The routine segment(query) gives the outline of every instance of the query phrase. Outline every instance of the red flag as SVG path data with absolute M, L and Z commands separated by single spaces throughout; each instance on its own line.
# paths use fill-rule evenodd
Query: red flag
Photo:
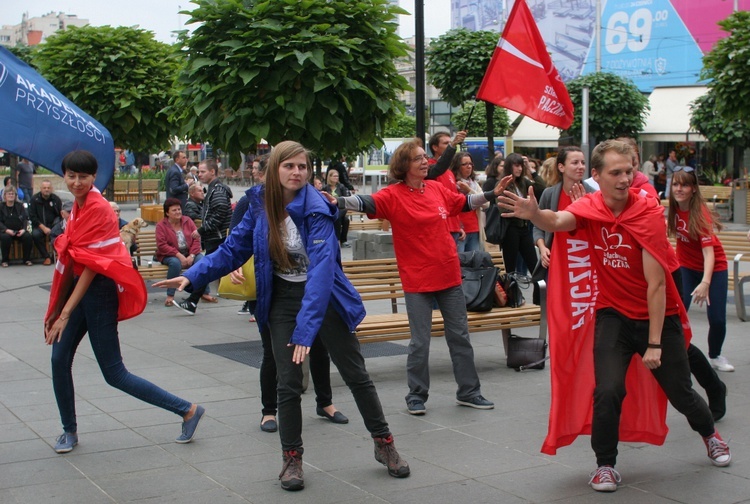
M 477 98 L 517 112 L 543 123 L 563 129 L 568 129 L 573 121 L 573 106 L 566 88 L 551 60 L 545 44 L 532 15 L 524 0 L 516 0 L 478 92 Z

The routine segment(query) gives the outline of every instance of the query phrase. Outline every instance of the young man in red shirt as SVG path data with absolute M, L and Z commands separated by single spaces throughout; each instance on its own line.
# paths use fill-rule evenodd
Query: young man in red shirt
M 632 147 L 620 141 L 610 140 L 597 145 L 592 154 L 591 169 L 601 192 L 585 196 L 561 211 L 540 210 L 532 191 L 526 199 L 506 191 L 500 205 L 513 211 L 507 215 L 530 220 L 538 227 L 547 231 L 574 231 L 593 266 L 599 286 L 595 302 L 595 320 L 593 334 L 594 403 L 590 420 L 591 444 L 597 458 L 597 468 L 591 475 L 590 485 L 597 491 L 615 491 L 621 478 L 614 468 L 620 435 L 630 441 L 644 441 L 659 444 L 664 439 L 655 432 L 664 421 L 666 410 L 660 406 L 663 396 L 644 393 L 652 402 L 635 415 L 642 421 L 641 432 L 633 437 L 630 423 L 633 416 L 623 404 L 626 393 L 626 374 L 636 353 L 676 409 L 686 416 L 691 427 L 703 436 L 712 464 L 719 466 L 729 466 L 731 457 L 728 446 L 715 429 L 711 412 L 703 399 L 692 389 L 683 324 L 684 310 L 665 258 L 669 246 L 664 219 L 655 218 L 664 209 L 652 198 L 642 198 L 631 187 L 634 175 Z M 647 374 L 632 381 L 628 378 L 628 393 L 636 395 L 650 387 Z M 556 244 L 550 264 L 554 268 L 565 261 L 565 255 L 573 250 Z M 564 384 L 556 383 L 553 369 L 553 395 Z M 554 282 L 550 268 L 550 286 Z

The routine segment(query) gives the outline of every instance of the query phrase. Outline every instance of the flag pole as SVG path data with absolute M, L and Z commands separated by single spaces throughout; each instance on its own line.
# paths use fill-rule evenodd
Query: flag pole
M 463 131 L 468 131 L 468 127 L 477 103 L 476 99 L 470 111 L 463 129 Z

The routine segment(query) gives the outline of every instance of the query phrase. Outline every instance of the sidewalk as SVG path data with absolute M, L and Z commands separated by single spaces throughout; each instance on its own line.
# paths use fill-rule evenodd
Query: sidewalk
M 80 443 L 71 454 L 57 455 L 51 448 L 61 429 L 50 378 L 50 350 L 43 342 L 42 319 L 47 303 L 52 267 L 13 265 L 0 274 L 0 503 L 31 503 L 286 503 L 527 503 L 554 502 L 723 503 L 750 502 L 750 342 L 749 325 L 738 321 L 732 303 L 728 307 L 728 333 L 724 352 L 738 370 L 720 375 L 729 387 L 728 414 L 717 426 L 733 448 L 733 463 L 725 469 L 711 466 L 700 437 L 691 431 L 683 417 L 670 408 L 668 422 L 671 431 L 663 447 L 621 443 L 618 469 L 624 478 L 621 489 L 606 498 L 587 487 L 588 474 L 596 464 L 586 436 L 551 457 L 539 453 L 546 432 L 549 403 L 549 370 L 518 373 L 506 367 L 500 336 L 487 332 L 472 336 L 484 395 L 496 403 L 494 411 L 479 411 L 455 405 L 455 387 L 447 348 L 442 338 L 433 339 L 431 359 L 431 395 L 424 418 L 407 415 L 404 402 L 406 391 L 404 342 L 389 343 L 387 347 L 362 346 L 365 352 L 398 354 L 370 357 L 366 360 L 399 449 L 412 468 L 411 478 L 393 479 L 373 458 L 373 446 L 351 396 L 333 368 L 334 403 L 351 419 L 348 425 L 335 425 L 316 416 L 312 390 L 303 396 L 305 490 L 298 494 L 281 491 L 277 477 L 282 465 L 278 435 L 260 432 L 259 369 L 195 347 L 206 345 L 260 341 L 256 325 L 236 313 L 240 303 L 221 299 L 216 305 L 201 304 L 195 318 L 163 306 L 164 292 L 153 290 L 144 314 L 120 324 L 120 342 L 128 369 L 187 399 L 204 405 L 207 412 L 193 443 L 184 446 L 173 442 L 180 430 L 180 418 L 130 397 L 105 384 L 87 341 L 83 340 L 74 363 Z M 706 309 L 690 308 L 698 346 L 706 351 Z M 369 310 L 388 312 L 389 305 L 368 304 Z M 518 334 L 533 337 L 534 329 L 524 329 Z

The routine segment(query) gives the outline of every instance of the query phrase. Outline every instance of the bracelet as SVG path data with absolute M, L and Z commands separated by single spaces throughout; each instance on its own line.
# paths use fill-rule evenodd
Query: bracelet
M 57 318 L 59 319 L 57 320 L 60 320 L 65 321 L 69 319 L 69 317 L 62 318 L 64 317 L 61 316 Z
M 651 349 L 661 349 L 662 347 L 662 346 L 659 342 L 659 344 L 648 343 L 647 347 Z
M 701 284 L 705 283 L 706 285 L 710 287 L 710 283 L 706 281 L 702 281 L 700 282 Z

